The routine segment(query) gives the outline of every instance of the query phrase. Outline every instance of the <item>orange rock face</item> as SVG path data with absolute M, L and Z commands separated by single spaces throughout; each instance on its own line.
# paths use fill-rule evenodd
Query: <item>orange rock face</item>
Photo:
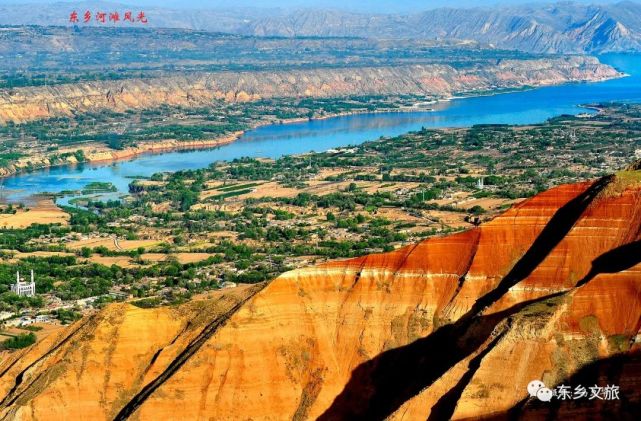
M 0 90 L 0 124 L 21 122 L 58 116 L 71 116 L 77 113 L 107 109 L 120 112 L 131 109 L 155 108 L 161 105 L 190 106 L 210 105 L 214 99 L 230 102 L 242 102 L 275 97 L 330 97 L 373 94 L 380 95 L 412 94 L 437 97 L 447 97 L 459 92 L 482 92 L 499 88 L 511 89 L 526 86 L 541 86 L 580 81 L 597 81 L 623 76 L 619 72 L 591 57 L 570 56 L 562 58 L 515 60 L 502 60 L 499 64 L 467 69 L 460 69 L 445 65 L 421 65 L 386 67 L 363 67 L 357 68 L 243 72 L 216 72 L 180 77 L 91 82 L 44 87 L 31 87 Z
M 4 417 L 20 419 L 215 419 L 392 419 L 397 420 L 505 418 L 509 415 L 532 419 L 556 416 L 601 419 L 634 414 L 641 403 L 641 173 L 628 170 L 610 178 L 555 188 L 517 205 L 493 221 L 466 232 L 434 238 L 391 252 L 329 263 L 284 274 L 270 283 L 183 307 L 142 310 L 124 304 L 111 306 L 95 317 L 79 322 L 58 338 L 50 338 L 0 364 L 0 409 Z M 551 388 L 561 384 L 619 384 L 621 400 L 554 401 L 546 404 L 528 397 L 527 384 L 537 378 Z

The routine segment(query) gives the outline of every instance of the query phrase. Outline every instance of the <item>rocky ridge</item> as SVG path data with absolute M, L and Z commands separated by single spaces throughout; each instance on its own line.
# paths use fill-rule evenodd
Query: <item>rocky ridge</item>
M 172 308 L 140 309 L 127 304 L 116 304 L 23 351 L 5 357 L 0 364 L 0 415 L 5 419 L 289 419 L 504 419 L 509 416 L 537 419 L 544 416 L 602 419 L 633 417 L 641 405 L 641 164 L 598 180 L 557 187 L 517 205 L 496 219 L 466 232 L 434 238 L 392 252 L 328 263 L 287 273 L 269 283 L 226 292 L 212 298 Z M 540 403 L 527 398 L 527 383 L 538 378 L 551 387 L 561 384 L 618 384 L 622 400 Z
M 641 5 L 630 0 L 602 5 L 590 5 L 573 2 L 539 3 L 525 5 L 466 8 L 453 6 L 402 15 L 386 14 L 373 14 L 331 10 L 304 10 L 282 15 L 267 16 L 259 19 L 250 19 L 245 28 L 237 29 L 244 33 L 256 35 L 306 36 L 359 36 L 377 38 L 449 39 L 472 40 L 502 48 L 541 53 L 598 53 L 618 51 L 639 51 L 641 47 Z
M 583 81 L 597 81 L 622 76 L 616 70 L 592 57 L 572 56 L 560 58 L 521 60 L 502 60 L 495 65 L 458 69 L 445 65 L 417 65 L 405 66 L 247 72 L 222 72 L 170 77 L 68 84 L 45 87 L 32 87 L 0 90 L 0 124 L 21 122 L 58 116 L 69 116 L 82 112 L 106 110 L 120 111 L 158 107 L 163 105 L 198 106 L 210 104 L 213 100 L 228 101 L 247 101 L 277 97 L 335 97 L 353 95 L 377 95 L 418 94 L 433 98 L 446 98 L 458 93 L 486 92 L 498 89 L 509 89 Z

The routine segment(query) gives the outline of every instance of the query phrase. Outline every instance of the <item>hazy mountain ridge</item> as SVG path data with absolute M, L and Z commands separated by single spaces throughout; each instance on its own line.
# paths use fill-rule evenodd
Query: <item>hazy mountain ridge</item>
M 0 26 L 0 71 L 33 73 L 61 71 L 71 75 L 98 69 L 102 71 L 133 69 L 148 73 L 153 69 L 166 72 L 197 70 L 205 71 L 239 69 L 249 70 L 304 67 L 345 67 L 381 65 L 444 63 L 459 67 L 468 67 L 475 64 L 487 63 L 492 64 L 498 60 L 543 57 L 544 55 L 494 49 L 471 42 L 446 42 L 423 39 L 409 40 L 394 40 L 328 37 L 260 37 L 185 29 L 149 28 L 20 26 Z
M 24 5 L 0 6 L 0 25 L 69 25 L 69 13 L 74 10 L 104 11 L 143 10 L 149 18 L 148 27 L 182 28 L 263 36 L 347 36 L 378 38 L 458 39 L 492 44 L 498 48 L 518 49 L 523 51 L 553 53 L 597 53 L 615 51 L 641 51 L 641 5 L 630 1 L 604 5 L 586 5 L 569 2 L 523 6 L 483 8 L 441 8 L 413 14 L 373 14 L 335 10 L 297 10 L 236 8 L 204 10 L 175 10 L 156 7 L 152 8 L 101 2 L 58 3 L 50 5 Z
M 561 3 L 549 6 L 530 6 L 507 8 L 488 8 L 466 9 L 444 8 L 411 15 L 369 15 L 331 11 L 306 11 L 285 16 L 273 16 L 250 22 L 245 33 L 260 35 L 295 35 L 356 36 L 390 38 L 465 39 L 491 44 L 497 47 L 549 53 L 625 51 L 641 50 L 641 5 L 630 2 L 604 6 L 585 6 L 572 3 Z

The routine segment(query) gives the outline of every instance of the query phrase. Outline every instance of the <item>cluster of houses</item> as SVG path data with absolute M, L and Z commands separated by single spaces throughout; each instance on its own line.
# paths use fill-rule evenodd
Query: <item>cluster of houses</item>
M 31 325 L 35 323 L 51 323 L 53 319 L 48 315 L 38 315 L 34 316 L 26 315 L 16 318 L 8 319 L 10 320 L 5 319 L 6 315 L 5 313 L 8 313 L 12 318 L 15 314 L 6 312 L 2 312 L 0 315 L 0 320 L 8 320 L 3 322 L 5 327 L 22 327 Z
M 0 314 L 0 323 L 3 323 L 7 327 L 27 326 L 36 323 L 46 323 L 51 322 L 51 317 L 48 315 L 41 315 L 31 316 L 25 314 L 19 317 L 14 317 L 16 316 L 13 312 L 2 311 Z M 29 281 L 22 278 L 19 271 L 16 272 L 16 282 L 10 285 L 10 291 L 21 296 L 35 296 L 36 292 L 34 273 L 32 269 L 30 273 L 30 277 Z
M 0 323 L 7 327 L 22 327 L 37 323 L 51 323 L 54 319 L 49 315 L 44 314 L 36 315 L 32 315 L 26 310 L 19 316 L 12 312 L 4 311 L 0 312 Z M 30 278 L 28 281 L 21 277 L 19 270 L 16 273 L 16 282 L 10 285 L 10 291 L 15 294 L 21 296 L 27 296 L 31 297 L 36 295 L 36 287 L 33 269 L 30 273 Z
M 112 291 L 107 294 L 98 296 L 94 296 L 76 300 L 72 303 L 68 302 L 64 302 L 57 297 L 52 296 L 47 301 L 46 311 L 50 312 L 61 309 L 75 309 L 80 311 L 93 309 L 96 301 L 106 296 L 117 301 L 125 301 L 132 298 L 132 294 L 127 291 Z M 55 317 L 45 314 L 34 314 L 29 310 L 25 310 L 19 314 L 13 312 L 3 311 L 0 312 L 0 325 L 7 327 L 22 327 L 31 325 L 35 323 L 51 323 L 56 321 Z M 16 282 L 10 285 L 10 291 L 21 296 L 36 296 L 36 287 L 34 273 L 32 270 L 28 281 L 21 277 L 20 272 L 16 272 Z M 219 286 L 224 289 L 230 288 L 234 288 L 238 285 L 233 282 L 226 281 Z

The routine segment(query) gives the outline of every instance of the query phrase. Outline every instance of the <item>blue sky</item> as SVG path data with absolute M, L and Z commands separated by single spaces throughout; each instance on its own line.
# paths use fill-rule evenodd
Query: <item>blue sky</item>
M 349 9 L 353 10 L 379 12 L 408 12 L 425 10 L 437 7 L 463 7 L 522 4 L 533 3 L 533 0 L 122 0 L 112 2 L 147 7 L 153 6 L 175 8 L 212 8 L 221 7 L 225 8 L 236 7 L 276 7 L 289 8 L 312 7 Z M 60 3 L 62 0 L 0 0 L 0 5 L 34 3 Z M 612 3 L 614 0 L 574 0 L 580 3 L 597 4 Z M 79 1 L 70 1 L 75 4 Z

